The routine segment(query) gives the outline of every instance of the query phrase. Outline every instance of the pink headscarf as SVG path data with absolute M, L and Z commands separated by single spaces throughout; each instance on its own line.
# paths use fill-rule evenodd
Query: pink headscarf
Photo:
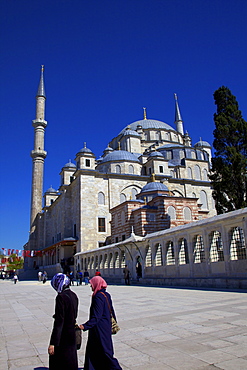
M 105 280 L 100 276 L 95 276 L 89 281 L 92 287 L 93 293 L 93 297 L 99 290 L 103 289 L 105 289 L 107 288 L 107 284 Z

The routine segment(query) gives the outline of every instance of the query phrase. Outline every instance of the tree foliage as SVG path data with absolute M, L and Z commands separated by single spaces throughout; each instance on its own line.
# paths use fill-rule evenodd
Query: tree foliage
M 217 213 L 222 213 L 242 208 L 247 206 L 247 122 L 242 118 L 242 114 L 238 107 L 238 103 L 235 97 L 227 87 L 221 86 L 214 94 L 215 103 L 217 107 L 217 111 L 214 115 L 215 128 L 213 145 L 215 149 L 215 153 L 212 159 L 212 173 L 210 176 L 213 188 L 213 197 L 215 200 Z
M 0 256 L 2 263 L 6 265 L 6 270 L 13 270 L 22 269 L 23 267 L 24 260 L 23 257 L 19 257 L 15 254 L 10 254 L 12 255 L 5 257 L 7 256 L 1 255 Z

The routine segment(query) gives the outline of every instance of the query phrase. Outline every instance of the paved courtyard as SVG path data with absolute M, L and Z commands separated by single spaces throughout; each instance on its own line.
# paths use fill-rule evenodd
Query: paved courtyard
M 192 370 L 196 369 L 205 370 L 219 369 L 234 370 L 247 370 L 247 297 L 246 292 L 237 292 L 167 288 L 163 287 L 119 286 L 112 285 L 107 288 L 112 296 L 119 324 L 121 328 L 120 332 L 113 337 L 115 354 L 124 370 Z M 53 321 L 55 291 L 51 287 L 49 283 L 43 284 L 36 281 L 21 281 L 14 285 L 12 281 L 4 281 L 0 280 L 0 313 L 1 327 L 0 350 L 0 370 L 43 370 L 48 369 L 48 360 L 47 349 Z M 80 301 L 78 322 L 82 323 L 87 320 L 91 296 L 90 286 L 72 286 Z M 78 351 L 79 363 L 79 369 L 83 369 L 84 353 L 87 335 L 83 332 L 83 347 Z

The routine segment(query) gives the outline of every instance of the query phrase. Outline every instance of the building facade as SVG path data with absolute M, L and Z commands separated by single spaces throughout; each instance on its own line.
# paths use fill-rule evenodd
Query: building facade
M 29 265 L 55 266 L 54 271 L 62 267 L 73 265 L 73 256 L 77 253 L 88 251 L 128 239 L 133 232 L 141 237 L 156 231 L 190 223 L 216 215 L 208 174 L 210 170 L 211 148 L 209 143 L 201 140 L 192 146 L 190 135 L 184 128 L 176 94 L 175 98 L 175 119 L 174 127 L 162 121 L 147 118 L 147 113 L 145 107 L 143 118 L 127 125 L 111 140 L 99 159 L 84 143 L 82 149 L 75 153 L 75 162 L 70 161 L 63 166 L 60 173 L 60 187 L 56 189 L 50 188 L 43 194 L 43 167 L 46 154 L 44 150 L 45 118 L 45 94 L 43 72 L 43 67 L 37 96 L 36 118 L 33 122 L 35 132 L 34 149 L 31 153 L 33 161 L 30 237 L 25 249 L 43 253 L 34 253 Z M 44 200 L 42 208 L 41 201 L 43 195 Z M 76 268 L 83 268 L 79 264 Z

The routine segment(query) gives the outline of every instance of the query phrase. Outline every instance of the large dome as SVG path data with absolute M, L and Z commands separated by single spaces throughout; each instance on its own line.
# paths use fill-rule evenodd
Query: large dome
M 143 129 L 162 129 L 171 131 L 175 131 L 175 129 L 166 123 L 164 122 L 152 119 L 145 119 L 137 121 L 136 121 L 125 127 L 120 133 L 121 134 L 123 134 L 126 130 L 130 129 L 135 131 L 137 128 L 137 126 L 142 126 Z
M 121 150 L 116 150 L 112 152 L 111 152 L 104 157 L 101 162 L 101 163 L 113 161 L 124 161 L 139 162 L 137 156 L 127 151 Z

